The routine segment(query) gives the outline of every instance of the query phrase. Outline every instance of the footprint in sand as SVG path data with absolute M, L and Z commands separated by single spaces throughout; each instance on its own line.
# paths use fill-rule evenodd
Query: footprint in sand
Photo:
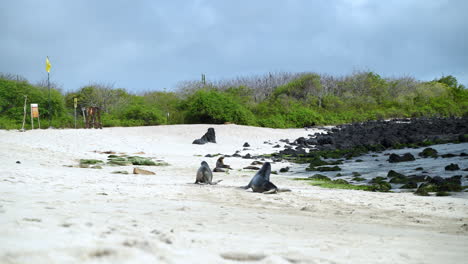
M 127 240 L 123 242 L 122 245 L 128 247 L 134 247 L 142 249 L 149 249 L 150 247 L 150 245 L 148 241 L 129 240 L 128 240 Z
M 173 242 L 170 236 L 160 231 L 155 229 L 156 230 L 151 231 L 151 234 L 153 234 L 157 236 L 160 241 L 165 243 L 168 244 L 172 244 Z M 173 233 L 173 229 L 171 229 L 171 233 Z
M 312 206 L 305 206 L 300 209 L 302 211 L 306 211 L 311 212 L 315 211 L 315 208 Z
M 90 252 L 89 256 L 94 258 L 98 258 L 105 257 L 116 254 L 116 252 L 112 250 L 108 249 L 100 249 Z
M 259 254 L 244 253 L 238 252 L 226 252 L 228 253 L 224 253 L 220 254 L 221 257 L 228 260 L 239 261 L 246 261 L 244 262 L 251 261 L 259 261 L 265 258 L 266 256 L 267 255 Z
M 33 222 L 42 222 L 42 220 L 37 218 L 23 218 L 24 221 Z

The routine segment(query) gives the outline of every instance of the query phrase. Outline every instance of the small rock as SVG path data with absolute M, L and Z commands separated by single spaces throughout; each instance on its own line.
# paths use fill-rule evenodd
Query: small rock
M 422 196 L 430 196 L 428 192 L 425 188 L 418 188 L 414 193 L 415 195 Z
M 404 176 L 404 175 L 393 170 L 390 170 L 387 175 L 388 178 L 400 177 Z
M 391 178 L 390 183 L 400 184 L 404 184 L 408 182 L 408 177 L 400 173 L 398 173 L 392 170 L 390 170 L 387 175 L 388 178 Z
M 357 182 L 364 181 L 365 181 L 365 178 L 359 177 L 353 177 L 352 180 L 355 181 L 359 181 Z
M 265 163 L 258 161 L 254 161 L 249 165 L 262 165 Z
M 290 168 L 288 167 L 283 167 L 285 168 L 281 168 L 279 172 L 283 173 L 288 172 Z
M 114 171 L 110 173 L 117 174 L 130 174 L 126 171 Z
M 146 170 L 138 168 L 134 168 L 133 170 L 133 174 L 151 175 L 154 175 L 157 174 L 151 171 Z
M 436 158 L 438 157 L 438 153 L 437 150 L 436 150 L 432 148 L 425 148 L 422 152 L 418 154 L 421 157 L 426 158 L 431 157 Z
M 370 180 L 369 183 L 380 183 L 385 182 L 385 178 L 383 177 L 377 176 L 379 177 L 375 177 Z
M 342 184 L 346 185 L 350 183 L 349 182 L 343 179 L 335 179 L 337 180 L 333 180 L 332 183 L 338 184 Z
M 452 158 L 456 156 L 455 154 L 447 153 L 449 154 L 444 154 L 440 156 L 443 158 Z
M 308 177 L 308 178 L 316 180 L 326 181 L 330 181 L 332 180 L 328 177 L 324 175 L 320 174 L 315 174 L 315 175 Z
M 338 166 L 331 166 L 333 167 L 327 166 L 321 166 L 323 167 L 306 168 L 306 170 L 311 171 L 318 171 L 322 172 L 331 171 L 341 171 L 341 168 Z
M 20 161 L 16 161 L 17 164 L 21 164 L 21 162 Z
M 417 182 L 413 181 L 410 181 L 399 188 L 404 189 L 416 189 L 418 187 Z
M 250 153 L 248 153 L 244 156 L 241 157 L 244 159 L 251 159 L 252 157 Z
M 460 170 L 460 169 L 458 165 L 458 164 L 451 163 L 451 164 L 446 166 L 445 169 L 445 170 L 450 171 Z
M 246 166 L 248 167 L 244 167 L 243 169 L 258 170 L 260 170 L 260 168 L 255 166 Z
M 411 175 L 409 176 L 408 177 L 409 181 L 412 182 L 410 181 L 419 182 L 423 182 L 427 180 L 430 180 L 428 176 L 422 175 Z
M 388 161 L 391 163 L 404 162 L 410 161 L 414 161 L 415 159 L 413 155 L 409 153 L 406 153 L 401 156 L 397 154 L 392 153 L 389 157 Z
M 247 142 L 246 141 L 243 145 L 243 147 L 248 148 L 246 147 L 250 147 L 250 144 Z

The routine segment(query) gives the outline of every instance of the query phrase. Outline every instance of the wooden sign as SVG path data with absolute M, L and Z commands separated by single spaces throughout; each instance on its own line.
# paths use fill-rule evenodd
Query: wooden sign
M 38 104 L 31 104 L 31 126 L 33 130 L 34 128 L 34 118 L 36 118 L 38 119 L 39 129 L 40 127 L 40 119 L 39 115 Z
M 38 104 L 31 104 L 31 114 L 33 118 L 38 118 L 39 116 Z

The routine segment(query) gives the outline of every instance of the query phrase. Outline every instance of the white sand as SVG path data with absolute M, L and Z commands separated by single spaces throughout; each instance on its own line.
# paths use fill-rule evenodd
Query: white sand
M 229 173 L 215 173 L 214 180 L 223 179 L 219 186 L 194 186 L 196 170 L 203 159 L 213 167 L 217 158 L 195 156 L 218 153 L 232 154 L 248 141 L 252 149 L 241 154 L 271 153 L 276 150 L 262 142 L 270 140 L 273 144 L 283 138 L 293 139 L 313 132 L 302 129 L 273 129 L 228 125 L 179 125 L 170 126 L 123 128 L 106 128 L 102 130 L 38 130 L 21 133 L 16 131 L 0 131 L 0 263 L 281 263 L 466 263 L 468 256 L 468 200 L 454 197 L 420 197 L 407 193 L 377 193 L 357 191 L 321 189 L 278 175 L 272 175 L 271 180 L 280 188 L 290 188 L 293 192 L 270 195 L 247 192 L 236 187 L 246 185 L 255 171 L 236 170 L 248 165 L 252 160 L 226 157 L 225 162 L 236 169 Z M 107 155 L 94 152 L 108 150 L 130 154 L 145 152 L 141 156 L 155 157 L 170 163 L 168 167 L 146 167 L 157 175 L 110 174 L 117 169 L 130 171 L 133 167 L 106 167 L 102 169 L 70 168 L 62 165 L 77 165 L 80 158 L 105 159 Z M 217 144 L 191 145 L 193 140 L 202 136 L 210 126 L 216 129 Z M 287 163 L 274 163 L 273 170 L 285 167 Z

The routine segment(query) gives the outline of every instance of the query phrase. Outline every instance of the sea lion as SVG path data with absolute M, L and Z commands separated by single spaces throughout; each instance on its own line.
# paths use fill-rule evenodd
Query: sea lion
M 205 144 L 209 142 L 214 143 L 216 143 L 216 139 L 215 132 L 214 128 L 208 128 L 207 134 L 206 132 L 202 137 L 202 138 L 194 140 L 192 144 L 197 144 L 201 145 Z
M 233 169 L 228 165 L 224 164 L 224 157 L 219 157 L 221 158 L 217 158 L 219 159 L 217 160 L 215 169 L 212 171 L 217 172 L 225 172 L 224 168 L 225 169 Z
M 280 189 L 271 182 L 270 183 L 271 165 L 269 162 L 265 162 L 260 170 L 256 173 L 247 186 L 240 187 L 246 190 L 250 188 L 255 192 L 259 192 L 267 194 L 290 191 L 292 190 L 287 189 Z
M 199 168 L 197 172 L 195 184 L 207 184 L 214 185 L 222 181 L 223 180 L 219 180 L 216 182 L 212 182 L 213 175 L 211 170 L 208 165 L 207 162 L 203 161 L 201 163 L 201 167 Z

